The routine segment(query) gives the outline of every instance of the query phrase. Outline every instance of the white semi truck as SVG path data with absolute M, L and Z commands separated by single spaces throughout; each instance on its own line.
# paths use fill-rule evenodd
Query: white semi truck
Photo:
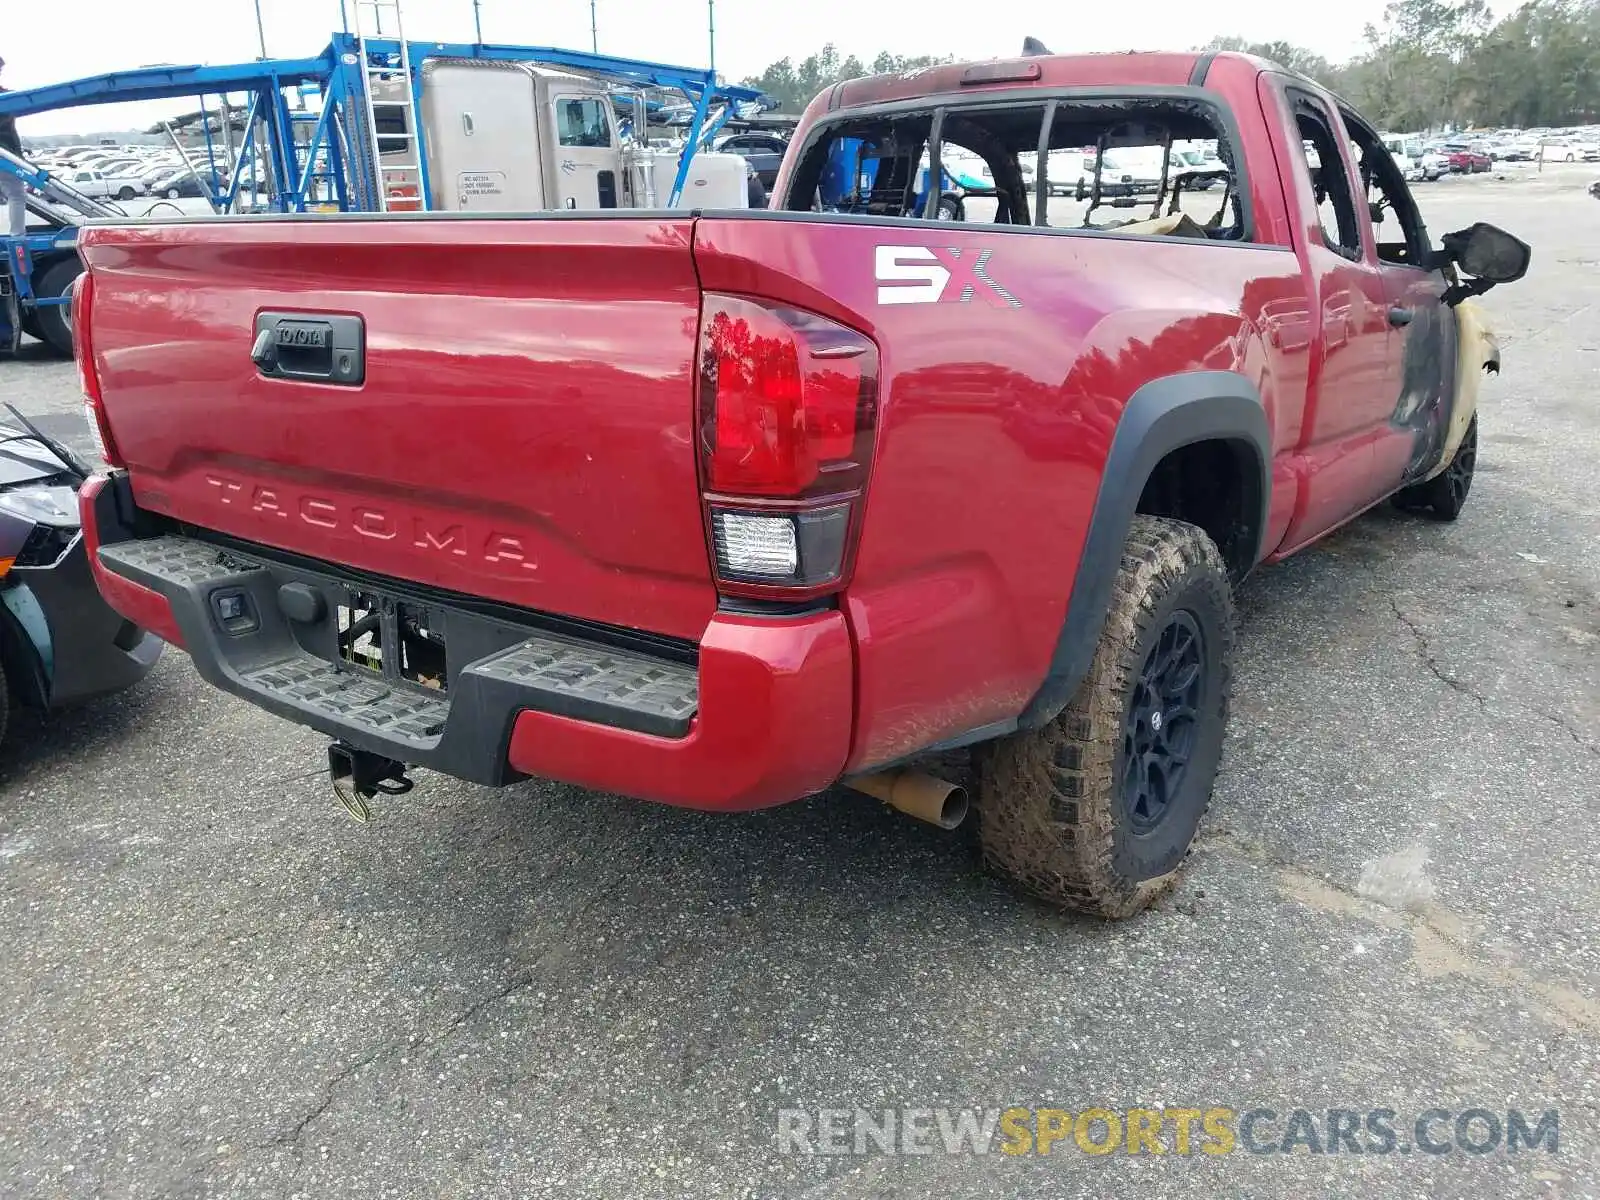
M 432 210 L 443 211 L 508 212 L 560 209 L 654 208 L 667 206 L 679 166 L 680 150 L 653 148 L 644 140 L 644 97 L 637 96 L 633 128 L 639 136 L 623 137 L 612 89 L 597 79 L 531 63 L 439 58 L 425 60 L 420 71 L 420 117 Z M 416 163 L 404 83 L 399 77 L 375 85 L 374 109 L 389 209 L 420 207 L 420 181 L 405 165 Z M 677 207 L 746 208 L 748 165 L 741 155 L 700 150 L 694 154 Z

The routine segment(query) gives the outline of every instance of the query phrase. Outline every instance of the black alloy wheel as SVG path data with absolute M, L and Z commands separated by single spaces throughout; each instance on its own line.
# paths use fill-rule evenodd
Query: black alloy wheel
M 1166 817 L 1183 780 L 1193 748 L 1205 678 L 1204 636 L 1192 612 L 1179 610 L 1172 613 L 1145 661 L 1132 693 L 1124 729 L 1123 750 L 1122 798 L 1132 830 L 1140 836 L 1152 832 Z

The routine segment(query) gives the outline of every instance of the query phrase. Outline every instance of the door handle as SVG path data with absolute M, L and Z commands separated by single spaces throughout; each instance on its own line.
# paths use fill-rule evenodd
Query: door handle
M 1389 307 L 1388 314 L 1388 321 L 1390 326 L 1398 328 L 1409 325 L 1413 318 L 1413 309 L 1397 305 Z
M 250 355 L 261 375 L 271 378 L 321 382 L 357 387 L 364 382 L 364 323 L 360 315 L 264 312 L 257 315 Z
M 262 328 L 257 335 L 250 353 L 251 360 L 260 368 L 269 370 L 275 358 L 275 331 L 270 328 Z

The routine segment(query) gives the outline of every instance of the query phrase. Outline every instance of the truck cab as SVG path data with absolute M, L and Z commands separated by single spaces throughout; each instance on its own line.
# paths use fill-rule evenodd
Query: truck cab
M 581 76 L 529 64 L 476 62 L 440 59 L 427 62 L 422 71 L 422 115 L 435 208 L 456 211 L 487 211 L 614 208 L 630 206 L 621 139 L 613 107 L 604 86 Z
M 441 211 L 494 212 L 561 210 L 589 211 L 663 206 L 669 198 L 678 167 L 678 151 L 654 151 L 623 136 L 611 87 L 597 79 L 532 63 L 438 58 L 426 61 L 421 68 L 421 116 L 433 208 Z M 696 153 L 681 203 L 698 207 L 745 207 L 746 161 L 736 153 Z M 398 80 L 390 104 L 396 118 L 397 130 L 379 133 L 386 162 L 411 161 L 404 106 L 398 103 Z M 387 170 L 386 177 L 404 186 L 404 175 Z
M 98 169 L 81 167 L 64 172 L 61 177 L 82 194 L 98 199 L 104 199 L 112 194 L 114 185 L 104 172 Z

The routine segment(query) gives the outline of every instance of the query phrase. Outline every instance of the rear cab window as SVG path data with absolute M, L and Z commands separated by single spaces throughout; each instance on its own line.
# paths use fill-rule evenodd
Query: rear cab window
M 1109 231 L 1140 235 L 1248 242 L 1251 234 L 1240 154 L 1216 101 L 1185 97 L 1075 98 L 1034 93 L 1005 100 L 934 97 L 925 108 L 852 114 L 822 124 L 808 137 L 790 183 L 787 210 L 908 218 L 962 219 L 970 223 Z

